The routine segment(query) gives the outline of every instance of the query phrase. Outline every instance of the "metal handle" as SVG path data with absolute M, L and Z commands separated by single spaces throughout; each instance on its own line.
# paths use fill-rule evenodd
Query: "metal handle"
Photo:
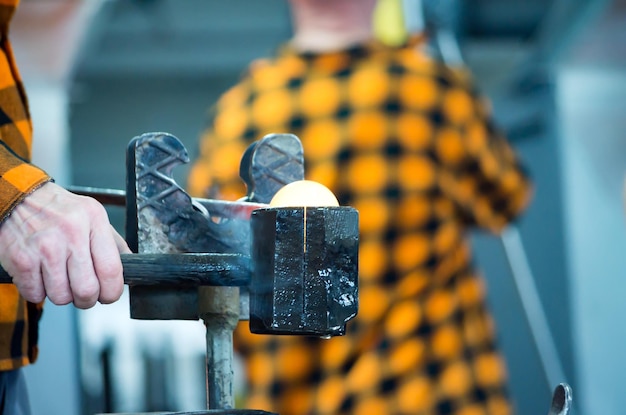
M 248 286 L 250 278 L 250 261 L 249 257 L 239 254 L 199 253 L 183 253 L 179 254 L 121 254 L 123 269 L 124 281 L 128 286 L 149 285 L 207 286 Z M 0 283 L 13 283 L 12 278 L 4 269 L 0 267 Z

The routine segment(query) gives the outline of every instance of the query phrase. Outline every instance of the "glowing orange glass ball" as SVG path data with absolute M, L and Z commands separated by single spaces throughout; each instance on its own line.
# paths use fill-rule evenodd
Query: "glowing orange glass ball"
M 270 207 L 314 207 L 339 206 L 338 200 L 332 192 L 326 187 L 320 183 L 308 180 L 303 180 L 290 183 L 286 185 L 277 192 L 270 202 Z

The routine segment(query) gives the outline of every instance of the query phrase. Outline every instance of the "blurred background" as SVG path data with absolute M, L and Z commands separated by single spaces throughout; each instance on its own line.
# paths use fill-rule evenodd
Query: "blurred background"
M 515 404 L 521 415 L 547 412 L 552 388 L 541 356 L 554 344 L 548 365 L 573 386 L 577 413 L 620 413 L 626 400 L 619 385 L 626 384 L 626 327 L 618 318 L 626 313 L 626 235 L 624 231 L 623 178 L 626 171 L 626 0 L 439 0 L 444 10 L 434 10 L 433 15 L 459 43 L 459 49 L 442 39 L 442 48 L 453 60 L 462 57 L 471 68 L 482 90 L 492 99 L 497 119 L 526 163 L 537 187 L 534 203 L 507 240 L 478 233 L 472 237 L 479 261 L 488 281 L 489 299 L 498 327 L 499 339 L 507 360 Z M 15 52 L 29 96 L 35 129 L 34 161 L 54 176 L 59 184 L 123 189 L 125 185 L 125 148 L 131 138 L 147 131 L 168 131 L 181 139 L 194 158 L 198 137 L 205 125 L 207 109 L 228 86 L 233 85 L 251 59 L 269 54 L 291 34 L 285 0 L 22 0 L 11 30 Z M 101 412 L 179 411 L 205 409 L 204 362 L 204 328 L 201 322 L 155 322 L 130 320 L 126 296 L 119 303 L 83 311 L 46 304 L 42 327 L 39 363 L 26 369 L 35 414 L 89 415 Z M 420 25 L 419 0 L 405 1 L 414 25 Z M 124 212 L 111 207 L 108 212 L 115 225 L 123 230 Z M 185 185 L 186 167 L 174 173 L 179 183 Z M 528 277 L 526 288 L 516 286 L 515 275 Z M 543 321 L 548 323 L 542 337 L 533 337 Z M 532 303 L 535 287 L 539 302 Z

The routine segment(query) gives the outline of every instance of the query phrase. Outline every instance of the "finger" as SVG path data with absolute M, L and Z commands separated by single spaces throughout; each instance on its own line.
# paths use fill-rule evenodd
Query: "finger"
M 13 282 L 19 291 L 23 298 L 30 302 L 39 303 L 45 299 L 46 293 L 42 278 L 41 267 L 38 254 L 36 257 L 32 255 L 32 251 L 22 245 L 15 244 L 6 249 L 2 249 L 2 266 L 12 278 Z
M 74 305 L 79 308 L 85 309 L 93 307 L 97 301 L 100 293 L 100 286 L 94 268 L 89 251 L 85 248 L 75 248 L 68 258 L 67 263 L 67 267 L 69 279 Z M 88 242 L 85 242 L 84 246 L 88 247 Z
M 43 301 L 47 295 L 44 284 L 41 270 L 33 271 L 27 273 L 19 273 L 18 272 L 6 270 L 11 276 L 14 283 L 21 295 L 26 301 L 33 303 L 38 303 Z
M 110 226 L 107 219 L 104 226 L 101 222 L 92 228 L 90 244 L 94 268 L 99 281 L 100 289 L 99 301 L 104 304 L 112 303 L 118 300 L 122 294 L 123 290 L 123 272 L 120 254 L 120 248 L 123 249 L 126 244 L 118 234 L 119 240 L 114 236 L 117 234 Z
M 53 304 L 60 305 L 65 305 L 70 303 L 74 300 L 71 289 L 68 274 L 66 259 L 67 251 L 59 249 L 53 249 L 54 253 L 49 251 L 47 253 L 45 249 L 42 251 L 41 280 L 47 296 Z
M 85 212 L 78 212 L 75 217 L 71 219 L 72 227 L 67 228 L 65 232 L 68 240 L 67 273 L 70 286 L 73 297 L 73 302 L 76 307 L 86 309 L 94 306 L 99 296 L 100 290 L 99 284 L 92 260 L 89 238 L 91 226 L 92 214 L 85 214 Z M 85 211 L 89 205 L 83 205 L 86 206 Z
M 119 253 L 122 254 L 131 254 L 132 252 L 124 238 L 117 232 L 113 226 L 110 226 L 111 230 L 113 236 Z
M 68 280 L 67 263 L 67 258 L 68 254 L 67 245 L 63 239 L 58 237 L 58 232 L 43 231 L 32 237 L 32 244 L 35 246 L 40 258 L 40 273 L 46 293 L 51 302 L 58 305 L 64 305 L 72 302 L 73 298 Z

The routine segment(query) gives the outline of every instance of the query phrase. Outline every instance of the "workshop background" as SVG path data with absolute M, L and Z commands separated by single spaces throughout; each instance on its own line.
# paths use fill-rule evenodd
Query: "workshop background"
M 536 183 L 536 196 L 528 213 L 502 239 L 478 233 L 473 238 L 478 260 L 488 279 L 489 300 L 496 319 L 500 342 L 506 355 L 515 403 L 521 415 L 547 413 L 555 375 L 573 386 L 576 413 L 621 413 L 624 403 L 626 326 L 619 317 L 626 314 L 626 244 L 622 187 L 626 164 L 626 26 L 626 0 L 439 0 L 454 12 L 442 21 L 459 39 L 461 52 L 485 92 L 493 99 L 497 118 L 524 159 Z M 285 0 L 22 0 L 12 27 L 14 47 L 30 99 L 35 129 L 34 161 L 49 171 L 61 185 L 78 185 L 123 189 L 125 185 L 125 147 L 131 138 L 147 131 L 167 131 L 181 138 L 193 157 L 208 108 L 223 91 L 235 82 L 249 60 L 269 53 L 291 33 Z M 204 361 L 204 328 L 200 322 L 155 322 L 130 320 L 127 296 L 116 304 L 83 311 L 46 304 L 42 325 L 40 362 L 26 370 L 35 414 L 89 415 L 100 412 L 133 412 L 163 410 L 201 410 L 205 408 Z M 123 230 L 124 212 L 113 207 L 108 211 L 116 226 Z M 186 167 L 175 173 L 178 183 L 185 184 Z M 414 10 L 421 2 L 404 0 Z

